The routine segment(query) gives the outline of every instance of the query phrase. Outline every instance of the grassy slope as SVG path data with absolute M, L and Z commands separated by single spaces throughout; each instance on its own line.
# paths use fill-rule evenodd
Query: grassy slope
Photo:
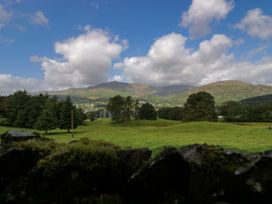
M 221 145 L 228 148 L 237 149 L 245 151 L 262 151 L 272 149 L 272 131 L 267 128 L 270 124 L 260 123 L 244 123 L 240 124 L 203 122 L 181 123 L 180 122 L 159 120 L 157 121 L 134 121 L 130 123 L 120 125 L 118 124 L 113 124 L 108 120 L 100 120 L 93 122 L 87 122 L 86 125 L 79 127 L 73 138 L 69 135 L 61 130 L 55 130 L 55 134 L 48 136 L 55 139 L 59 142 L 66 142 L 83 137 L 88 137 L 94 139 L 109 141 L 122 146 L 141 147 L 149 147 L 153 149 L 163 146 L 170 145 L 180 146 L 197 143 L 202 144 L 204 143 L 211 144 Z M 12 128 L 0 127 L 0 133 Z
M 200 87 L 196 87 L 184 92 L 179 93 L 166 96 L 156 96 L 156 88 L 143 84 L 129 84 L 113 82 L 96 87 L 79 89 L 69 89 L 64 91 L 56 92 L 52 92 L 49 94 L 64 95 L 72 95 L 89 98 L 90 99 L 109 98 L 116 95 L 127 96 L 139 97 L 144 99 L 153 103 L 165 105 L 182 105 L 186 100 L 190 94 L 199 92 L 200 91 L 204 91 L 209 93 L 214 96 L 217 104 L 221 104 L 222 103 L 230 100 L 239 101 L 243 99 L 269 94 L 272 94 L 272 86 L 256 85 L 249 84 L 241 81 L 229 80 L 231 81 L 224 81 L 208 84 Z
M 214 97 L 217 104 L 220 104 L 224 102 L 232 100 L 233 101 L 239 101 L 244 99 L 262 95 L 271 94 L 272 92 L 272 87 L 270 86 L 258 85 L 254 85 L 239 81 L 229 80 L 231 81 L 225 81 L 213 83 L 199 87 L 194 88 L 186 92 L 181 94 L 173 95 L 167 97 L 168 101 L 173 102 L 177 102 L 181 104 L 185 102 L 189 95 L 202 91 L 210 93 Z

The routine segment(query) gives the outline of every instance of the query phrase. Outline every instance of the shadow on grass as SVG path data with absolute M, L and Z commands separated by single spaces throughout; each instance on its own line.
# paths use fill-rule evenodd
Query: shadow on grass
M 41 134 L 44 136 L 50 136 L 65 135 L 72 135 L 71 131 L 69 134 L 67 131 L 61 131 L 59 132 L 48 132 L 47 134 L 43 133 Z M 74 131 L 73 134 L 75 135 L 85 133 L 89 131 L 79 130 L 81 131 Z

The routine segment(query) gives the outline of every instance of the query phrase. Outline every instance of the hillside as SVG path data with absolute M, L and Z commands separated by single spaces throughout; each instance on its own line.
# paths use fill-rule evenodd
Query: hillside
M 144 84 L 136 83 L 130 83 L 118 82 L 114 81 L 112 82 L 105 83 L 90 87 L 84 88 L 74 88 L 61 91 L 49 92 L 48 95 L 68 95 L 82 97 L 95 100 L 102 98 L 107 98 L 112 97 L 116 95 L 127 96 L 131 96 L 141 98 L 147 98 L 151 96 L 157 96 L 159 97 L 164 96 L 168 96 L 174 94 L 181 93 L 188 90 L 192 88 L 192 86 L 186 85 L 179 85 L 159 87 L 156 87 Z
M 216 104 L 220 104 L 227 101 L 240 101 L 244 99 L 263 95 L 272 94 L 272 86 L 260 85 L 253 85 L 245 82 L 239 81 L 230 80 L 228 81 L 222 81 L 209 84 L 200 87 L 196 87 L 185 92 L 180 94 L 174 95 L 168 98 L 169 101 L 177 101 L 180 103 L 184 103 L 189 95 L 202 91 L 210 93 L 215 98 Z
M 271 105 L 272 101 L 272 94 L 267 94 L 269 95 L 265 95 L 249 98 L 245 99 L 241 101 L 241 103 L 248 104 L 265 104 L 270 103 Z
M 47 94 L 52 95 L 58 95 L 62 96 L 68 95 L 95 100 L 107 99 L 116 95 L 137 97 L 142 99 L 153 103 L 159 106 L 176 105 L 181 105 L 185 102 L 189 95 L 202 91 L 207 92 L 214 96 L 216 103 L 220 104 L 227 101 L 240 101 L 244 99 L 265 95 L 272 94 L 272 86 L 258 85 L 253 85 L 245 82 L 239 81 L 229 80 L 231 81 L 222 81 L 213 83 L 198 87 L 193 87 L 189 85 L 180 85 L 157 87 L 152 86 L 144 84 L 134 83 L 113 82 L 105 83 L 90 87 L 84 88 L 73 89 L 63 90 L 65 91 L 50 92 Z

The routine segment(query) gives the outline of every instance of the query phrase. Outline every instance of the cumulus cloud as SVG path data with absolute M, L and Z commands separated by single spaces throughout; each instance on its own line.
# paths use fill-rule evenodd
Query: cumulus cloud
M 31 17 L 33 23 L 39 25 L 47 25 L 49 24 L 49 20 L 48 19 L 44 14 L 42 11 L 36 11 Z
M 31 56 L 31 61 L 40 61 L 44 74 L 44 80 L 52 86 L 65 88 L 70 87 L 77 87 L 95 84 L 107 81 L 107 73 L 112 67 L 112 61 L 119 57 L 120 53 L 127 47 L 127 42 L 119 40 L 118 37 L 112 36 L 108 33 L 102 30 L 96 29 L 89 29 L 83 34 L 75 38 L 71 38 L 62 42 L 57 42 L 55 45 L 55 52 L 61 56 L 61 58 L 55 59 L 44 57 Z
M 122 75 L 113 75 L 115 76 L 111 79 L 108 80 L 111 81 L 116 81 L 120 82 L 124 81 L 124 79 Z
M 236 45 L 234 41 L 222 34 L 214 35 L 210 40 L 206 40 L 200 43 L 197 51 L 186 47 L 186 38 L 180 34 L 172 33 L 156 40 L 148 52 L 146 56 L 142 56 L 126 58 L 120 63 L 116 63 L 115 67 L 123 70 L 125 76 L 129 81 L 136 82 L 140 82 L 155 85 L 191 84 L 197 85 L 201 85 L 221 80 L 229 80 L 233 79 L 242 80 L 255 83 L 264 83 L 271 84 L 272 82 L 271 76 L 272 72 L 272 60 L 261 61 L 254 64 L 247 61 L 239 61 L 229 52 L 229 48 Z
M 46 85 L 43 82 L 36 79 L 30 78 L 15 77 L 15 76 L 4 74 L 0 74 L 0 94 L 3 95 L 7 95 L 13 92 L 20 90 L 26 90 L 34 92 L 39 90 L 43 90 L 46 89 Z
M 11 19 L 12 15 L 12 13 L 6 10 L 3 5 L 0 4 L 0 29 L 4 27 L 9 20 Z
M 191 37 L 195 38 L 196 37 L 203 36 L 211 32 L 211 25 L 214 21 L 218 21 L 225 18 L 230 11 L 234 8 L 234 4 L 233 1 L 227 0 L 192 0 L 192 4 L 190 6 L 189 10 L 183 13 L 181 19 L 181 25 L 189 28 L 189 32 L 191 36 Z
M 121 52 L 128 47 L 128 42 L 125 40 L 120 40 L 118 36 L 113 36 L 107 32 L 102 30 L 89 27 L 85 27 L 83 34 L 54 44 L 55 52 L 61 57 L 57 58 L 41 57 L 34 55 L 30 57 L 31 62 L 41 63 L 41 67 L 44 73 L 44 78 L 41 80 L 30 78 L 23 78 L 10 75 L 0 74 L 0 95 L 11 93 L 17 90 L 21 90 L 25 89 L 29 91 L 52 90 L 58 90 L 73 87 L 80 87 L 88 85 L 93 85 L 104 82 L 108 80 L 108 72 L 112 69 L 113 60 L 118 59 Z M 122 80 L 122 76 L 116 76 L 112 79 L 119 81 Z
M 264 15 L 262 10 L 260 8 L 256 8 L 256 9 L 249 10 L 246 15 L 240 22 L 240 23 L 236 25 L 236 27 L 244 31 L 249 35 L 253 37 L 255 37 L 265 40 L 263 39 L 267 39 L 272 38 L 272 16 Z

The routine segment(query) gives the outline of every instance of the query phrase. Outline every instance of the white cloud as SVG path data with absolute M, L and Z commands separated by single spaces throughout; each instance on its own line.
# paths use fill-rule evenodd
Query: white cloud
M 9 20 L 11 19 L 12 15 L 12 13 L 7 11 L 4 7 L 4 6 L 0 4 L 0 29 L 4 27 Z
M 264 15 L 262 10 L 259 8 L 255 8 L 257 9 L 249 10 L 246 15 L 243 19 L 242 19 L 240 23 L 236 25 L 236 27 L 244 31 L 248 34 L 253 37 L 255 37 L 265 40 L 263 39 L 267 39 L 272 38 L 272 16 Z
M 225 18 L 230 11 L 234 8 L 234 4 L 233 1 L 229 0 L 192 0 L 192 3 L 188 11 L 183 13 L 181 19 L 181 25 L 189 28 L 189 32 L 191 36 L 191 37 L 195 38 L 196 37 L 203 36 L 211 32 L 211 24 L 216 21 L 218 21 Z
M 48 25 L 49 23 L 49 21 L 42 11 L 36 11 L 31 17 L 33 23 L 39 25 Z
M 123 69 L 124 75 L 129 81 L 145 83 L 155 85 L 189 84 L 200 85 L 221 80 L 229 80 L 233 79 L 242 80 L 255 83 L 262 83 L 271 84 L 272 82 L 271 76 L 272 72 L 272 59 L 258 62 L 256 64 L 246 61 L 237 61 L 233 55 L 229 53 L 229 48 L 235 45 L 235 42 L 226 36 L 221 34 L 214 35 L 211 39 L 201 42 L 197 50 L 193 50 L 185 47 L 186 38 L 179 34 L 172 33 L 156 40 L 146 56 L 133 57 L 124 59 L 122 63 L 115 64 L 115 68 Z
M 112 79 L 109 79 L 109 81 L 116 81 L 120 82 L 124 81 L 124 80 L 123 76 L 119 75 L 115 75 Z
M 55 44 L 55 52 L 62 57 L 56 59 L 45 57 L 41 57 L 34 55 L 30 57 L 30 61 L 41 63 L 42 70 L 44 71 L 44 79 L 40 80 L 29 78 L 23 78 L 10 75 L 0 74 L 0 95 L 11 93 L 17 90 L 21 90 L 25 89 L 31 92 L 33 91 L 48 90 L 58 90 L 73 87 L 79 87 L 101 83 L 107 81 L 108 77 L 108 73 L 112 67 L 112 61 L 119 58 L 120 53 L 127 48 L 128 44 L 127 40 L 120 40 L 118 36 L 113 36 L 103 30 L 86 27 L 84 34 L 78 36 Z M 115 76 L 114 80 L 122 80 L 121 76 Z
M 63 57 L 58 59 L 54 59 L 46 57 L 31 56 L 31 61 L 40 61 L 44 74 L 44 80 L 52 86 L 65 88 L 68 87 L 76 87 L 100 83 L 107 81 L 107 73 L 112 67 L 112 61 L 118 58 L 122 51 L 127 48 L 127 42 L 118 40 L 118 38 L 110 35 L 110 34 L 102 30 L 96 29 L 89 29 L 83 34 L 75 38 L 71 38 L 62 42 L 57 42 L 55 45 L 55 52 Z
M 20 90 L 26 90 L 34 92 L 35 91 L 47 89 L 44 83 L 36 79 L 30 78 L 15 77 L 15 76 L 4 74 L 0 74 L 0 94 L 3 95 L 7 95 L 13 92 Z

